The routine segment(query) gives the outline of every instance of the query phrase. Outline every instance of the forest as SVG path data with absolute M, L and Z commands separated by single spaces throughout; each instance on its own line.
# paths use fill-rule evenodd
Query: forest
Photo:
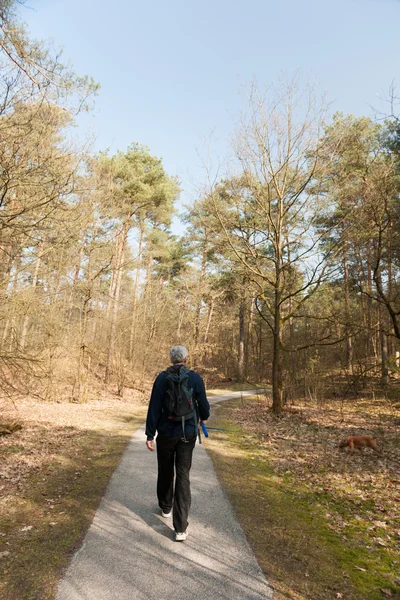
M 50 50 L 30 40 L 14 11 L 15 3 L 1 2 L 1 42 L 0 329 L 2 392 L 11 396 L 29 391 L 48 400 L 61 392 L 80 403 L 86 400 L 90 376 L 114 384 L 122 397 L 126 386 L 140 386 L 163 366 L 169 345 L 180 342 L 190 348 L 192 363 L 211 382 L 220 380 L 264 382 L 272 385 L 273 412 L 279 414 L 295 396 L 322 397 L 331 375 L 354 389 L 377 377 L 384 390 L 399 369 L 400 308 L 398 282 L 400 251 L 399 224 L 400 122 L 396 112 L 396 91 L 393 87 L 387 116 L 361 117 L 337 113 L 329 117 L 327 104 L 314 87 L 304 85 L 295 77 L 261 92 L 254 84 L 248 94 L 248 108 L 233 136 L 232 156 L 223 176 L 205 166 L 204 184 L 194 203 L 181 213 L 183 235 L 173 235 L 170 229 L 181 187 L 177 178 L 166 173 L 162 163 L 143 143 L 133 142 L 125 151 L 96 153 L 75 143 L 72 126 L 79 111 L 89 110 L 98 86 L 89 77 L 78 77 Z
M 0 595 L 7 600 L 54 600 L 60 579 L 88 529 L 109 482 L 131 438 L 144 422 L 153 378 L 167 366 L 169 347 L 181 343 L 189 348 L 189 366 L 204 378 L 209 398 L 224 391 L 243 394 L 212 410 L 210 437 L 204 445 L 258 561 L 279 600 L 399 598 L 398 446 L 400 346 L 400 95 L 394 84 L 388 87 L 387 110 L 362 117 L 335 111 L 317 85 L 305 82 L 301 75 L 283 76 L 264 90 L 254 81 L 246 90 L 246 109 L 235 119 L 229 152 L 216 163 L 199 155 L 204 179 L 196 184 L 193 203 L 182 206 L 183 184 L 141 139 L 116 152 L 95 150 L 93 141 L 82 142 L 76 131 L 81 113 L 92 111 L 101 86 L 89 76 L 78 75 L 51 44 L 33 40 L 21 20 L 21 0 L 0 0 L 0 550 L 1 570 Z M 356 453 L 343 437 L 370 434 L 368 448 Z M 243 391 L 259 391 L 244 399 Z

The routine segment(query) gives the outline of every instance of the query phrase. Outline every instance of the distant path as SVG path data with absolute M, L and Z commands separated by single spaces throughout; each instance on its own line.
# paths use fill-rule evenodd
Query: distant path
M 256 389 L 252 390 L 248 390 L 242 391 L 230 392 L 226 394 L 221 394 L 210 396 L 208 396 L 209 403 L 212 404 L 217 403 L 221 401 L 238 398 L 249 396 L 257 394 L 264 394 L 265 390 L 263 389 Z
M 60 586 L 56 600 L 272 600 L 272 593 L 238 523 L 231 507 L 218 482 L 210 459 L 205 451 L 204 445 L 196 445 L 191 475 L 192 489 L 192 506 L 190 516 L 189 536 L 186 542 L 178 543 L 174 541 L 171 519 L 164 519 L 159 516 L 155 492 L 156 486 L 156 455 L 146 450 L 143 426 L 135 433 L 114 474 L 81 548 L 76 554 Z M 246 391 L 210 397 L 210 404 L 255 392 Z

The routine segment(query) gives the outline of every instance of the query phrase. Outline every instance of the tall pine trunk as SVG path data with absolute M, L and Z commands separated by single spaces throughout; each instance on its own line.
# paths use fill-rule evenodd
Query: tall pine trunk
M 353 346 L 351 333 L 350 318 L 350 305 L 349 282 L 349 274 L 347 256 L 347 248 L 345 243 L 343 251 L 343 264 L 344 274 L 345 296 L 345 316 L 346 338 L 346 367 L 349 372 L 353 373 Z
M 244 376 L 245 340 L 245 298 L 243 294 L 240 301 L 239 314 L 239 337 L 238 360 L 238 382 L 241 383 L 244 381 Z
M 208 343 L 209 332 L 211 324 L 214 309 L 215 301 L 213 297 L 211 297 L 209 305 L 206 328 L 204 336 L 204 344 Z
M 276 289 L 275 292 L 275 296 L 274 311 L 275 309 L 274 320 L 273 347 L 272 376 L 272 404 L 273 412 L 278 415 L 282 412 L 283 404 L 283 391 L 282 368 L 282 350 L 281 345 L 282 341 L 281 326 L 281 310 L 279 302 L 280 302 L 280 290 Z
M 367 246 L 367 290 L 368 294 L 367 305 L 367 320 L 368 328 L 367 351 L 367 356 L 370 357 L 373 351 L 376 362 L 377 356 L 376 349 L 374 343 L 374 335 L 372 326 L 373 318 L 372 288 L 372 273 L 371 250 L 371 246 L 370 241 Z
M 26 314 L 24 320 L 20 340 L 19 344 L 21 349 L 25 349 L 26 339 L 27 333 L 30 320 L 30 314 Z M 31 286 L 34 293 L 36 288 L 37 284 L 39 269 L 41 262 L 41 257 L 37 257 L 36 263 L 33 277 Z
M 116 246 L 115 267 L 113 274 L 112 295 L 110 299 L 111 303 L 110 312 L 110 317 L 111 321 L 107 349 L 105 376 L 104 380 L 106 384 L 109 382 L 112 366 L 114 351 L 118 311 L 122 276 L 124 263 L 126 242 L 129 229 L 130 220 L 128 215 L 125 219 L 122 229 L 118 237 Z
M 136 269 L 134 286 L 133 295 L 133 301 L 130 334 L 129 345 L 128 360 L 132 362 L 135 337 L 136 320 L 137 312 L 138 294 L 140 271 L 141 271 L 142 251 L 144 230 L 143 226 L 140 226 L 139 242 L 138 255 L 138 260 Z
M 253 334 L 254 312 L 254 303 L 252 298 L 250 303 L 249 316 L 247 326 L 246 338 L 245 349 L 245 377 L 248 378 L 249 374 L 250 352 L 252 352 L 253 360 L 256 356 L 256 350 L 255 346 L 253 342 Z
M 195 315 L 194 327 L 193 340 L 192 361 L 193 368 L 196 367 L 200 357 L 199 356 L 200 352 L 199 351 L 200 329 L 201 319 L 201 309 L 203 298 L 203 291 L 206 277 L 207 261 L 207 252 L 206 243 L 204 243 L 202 257 L 201 270 L 198 287 L 198 291 Z
M 278 415 L 281 414 L 283 406 L 283 389 L 282 366 L 282 335 L 281 312 L 281 285 L 280 256 L 280 248 L 278 248 L 276 260 L 276 274 L 274 294 L 274 318 L 273 341 L 272 379 L 272 408 L 274 413 Z

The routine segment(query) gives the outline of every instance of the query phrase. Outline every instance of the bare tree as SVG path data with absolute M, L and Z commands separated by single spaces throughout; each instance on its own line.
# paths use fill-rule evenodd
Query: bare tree
M 249 99 L 249 113 L 243 118 L 234 140 L 234 149 L 242 173 L 224 186 L 218 196 L 214 194 L 214 208 L 232 252 L 250 279 L 258 285 L 257 309 L 267 323 L 273 336 L 272 376 L 273 409 L 278 415 L 283 409 L 283 393 L 282 353 L 284 346 L 283 334 L 286 327 L 328 275 L 330 264 L 329 258 L 338 249 L 331 246 L 329 250 L 323 250 L 322 242 L 328 231 L 320 232 L 317 226 L 322 214 L 329 208 L 324 192 L 324 181 L 331 158 L 335 151 L 334 144 L 328 149 L 321 140 L 325 122 L 326 106 L 323 100 L 319 100 L 313 87 L 301 90 L 296 80 L 284 84 L 277 90 L 270 89 L 264 96 L 253 85 Z M 317 343 L 329 343 L 330 334 L 328 333 Z M 289 348 L 292 352 L 299 348 Z
M 31 39 L 21 21 L 18 6 L 25 4 L 24 0 L 0 0 L 0 114 L 7 112 L 15 106 L 16 102 L 31 100 L 52 104 L 56 104 L 76 114 L 82 109 L 88 108 L 88 98 L 97 91 L 99 86 L 90 78 L 86 76 L 77 76 L 68 64 L 66 65 L 61 61 L 62 53 L 48 45 Z

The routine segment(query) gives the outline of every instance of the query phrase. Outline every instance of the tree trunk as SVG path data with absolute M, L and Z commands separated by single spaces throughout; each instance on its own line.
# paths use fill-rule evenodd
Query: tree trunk
M 240 301 L 239 314 L 239 337 L 238 360 L 238 382 L 242 383 L 244 379 L 244 358 L 245 336 L 245 298 L 243 294 Z
M 207 320 L 206 328 L 204 336 L 204 344 L 208 344 L 208 339 L 210 327 L 214 309 L 215 301 L 213 297 L 211 297 L 210 302 Z
M 84 257 L 84 253 L 86 244 L 86 240 L 89 228 L 87 227 L 84 232 L 82 239 L 81 245 L 76 259 L 73 270 L 73 280 L 71 292 L 70 291 L 68 302 L 68 323 L 71 323 L 72 319 L 73 309 L 73 305 L 74 293 L 79 280 L 79 275 L 81 268 L 82 262 Z
M 372 314 L 373 314 L 372 291 L 372 277 L 371 254 L 371 247 L 369 242 L 367 246 L 367 293 L 368 291 L 367 308 L 368 306 L 367 313 L 368 334 L 367 343 L 367 356 L 370 357 L 373 351 L 376 361 L 376 352 L 373 340 L 374 335 L 372 325 L 373 319 Z
M 106 314 L 106 320 L 107 322 L 110 318 L 113 310 L 115 294 L 118 279 L 119 269 L 119 262 L 121 258 L 121 251 L 123 251 L 125 247 L 125 240 L 123 240 L 123 234 L 125 226 L 124 224 L 122 229 L 119 233 L 116 238 L 115 247 L 115 253 L 112 260 L 112 268 L 110 284 L 109 289 L 109 300 L 107 305 Z
M 80 325 L 79 353 L 77 378 L 78 384 L 78 400 L 81 404 L 86 401 L 87 389 L 87 380 L 88 370 L 85 364 L 87 349 L 88 318 L 93 288 L 93 280 L 91 275 L 92 265 L 92 253 L 89 252 L 87 271 L 87 285 L 81 314 Z
M 7 244 L 0 244 L 0 300 L 2 301 L 6 296 L 7 292 L 7 288 L 9 284 L 11 271 L 12 269 L 14 259 L 13 256 L 13 246 L 11 242 Z
M 19 344 L 21 349 L 25 349 L 26 339 L 27 333 L 30 320 L 30 316 L 31 315 L 27 314 L 24 319 L 22 331 Z M 41 259 L 39 256 L 36 261 L 35 269 L 33 277 L 31 286 L 34 292 L 36 288 L 38 278 L 38 274 L 41 261 Z
M 10 287 L 10 296 L 12 299 L 17 291 L 19 270 L 21 263 L 21 254 L 15 259 L 14 271 L 11 282 Z M 3 331 L 2 339 L 0 345 L 0 350 L 4 346 L 7 340 L 8 335 L 11 328 L 11 323 L 14 320 L 12 306 L 11 310 L 7 317 Z
M 282 368 L 282 349 L 281 344 L 282 340 L 281 323 L 281 311 L 280 300 L 281 296 L 280 285 L 280 273 L 278 273 L 277 284 L 274 293 L 274 321 L 273 344 L 272 378 L 272 408 L 274 413 L 278 415 L 281 414 L 283 406 L 283 391 Z
M 389 303 L 393 301 L 393 224 L 392 219 L 390 216 L 388 227 L 388 238 L 387 261 L 388 290 Z M 387 348 L 387 352 L 390 357 L 393 353 L 394 349 L 393 338 L 386 336 Z
M 378 303 L 378 332 L 380 345 L 381 355 L 381 385 L 385 388 L 389 383 L 388 353 L 386 330 L 385 332 L 385 314 L 382 307 L 380 303 Z M 383 286 L 382 281 L 382 274 L 380 268 L 378 268 L 375 277 L 376 277 L 375 282 L 378 288 L 382 289 Z
M 114 350 L 117 319 L 121 286 L 122 275 L 124 263 L 126 242 L 129 229 L 130 220 L 128 215 L 125 220 L 120 235 L 120 239 L 118 240 L 115 264 L 114 282 L 112 290 L 113 295 L 110 299 L 112 303 L 111 317 L 110 330 L 108 342 L 106 362 L 105 377 L 104 382 L 108 383 L 109 381 Z
M 346 244 L 345 244 L 343 252 L 344 286 L 345 284 L 345 311 L 346 333 L 346 365 L 349 372 L 353 373 L 353 348 L 352 337 L 350 333 L 350 310 L 349 287 L 349 275 L 347 257 L 347 253 Z
M 385 331 L 383 310 L 381 306 L 379 306 L 379 326 L 380 336 L 381 358 L 381 383 L 382 387 L 386 388 L 389 383 L 388 353 L 387 336 Z
M 258 338 L 257 350 L 258 368 L 258 372 L 261 374 L 263 370 L 263 362 L 262 358 L 263 344 L 262 336 L 263 328 L 263 322 L 261 318 L 259 317 Z
M 186 316 L 187 302 L 186 297 L 182 295 L 182 299 L 179 300 L 180 308 L 178 315 L 177 337 L 177 341 L 180 342 L 181 338 L 181 332 L 183 323 Z
M 201 270 L 199 281 L 198 290 L 198 295 L 196 307 L 194 327 L 193 340 L 192 363 L 194 369 L 197 365 L 197 362 L 199 358 L 199 347 L 200 331 L 201 313 L 201 309 L 203 294 L 203 290 L 206 276 L 207 260 L 206 244 L 204 244 L 203 250 Z
M 143 226 L 140 226 L 139 242 L 138 255 L 138 260 L 135 277 L 133 296 L 133 302 L 130 334 L 128 359 L 132 363 L 134 342 L 135 336 L 136 319 L 138 296 L 138 291 L 140 272 L 141 268 L 142 250 L 144 230 Z
M 247 327 L 246 341 L 245 346 L 245 377 L 248 378 L 249 376 L 249 367 L 250 349 L 251 347 L 253 359 L 256 355 L 256 351 L 253 342 L 253 335 L 254 309 L 254 303 L 252 298 L 250 304 L 249 317 Z
M 276 226 L 276 233 L 274 237 L 274 254 L 275 270 L 274 293 L 274 308 L 273 347 L 272 376 L 272 406 L 273 412 L 277 415 L 281 414 L 283 407 L 283 389 L 282 366 L 282 329 L 281 314 L 282 308 L 281 304 L 282 290 L 282 277 L 283 279 L 282 268 L 284 259 L 283 252 L 284 235 L 283 234 L 283 216 L 284 208 L 282 195 L 278 193 L 277 217 Z

